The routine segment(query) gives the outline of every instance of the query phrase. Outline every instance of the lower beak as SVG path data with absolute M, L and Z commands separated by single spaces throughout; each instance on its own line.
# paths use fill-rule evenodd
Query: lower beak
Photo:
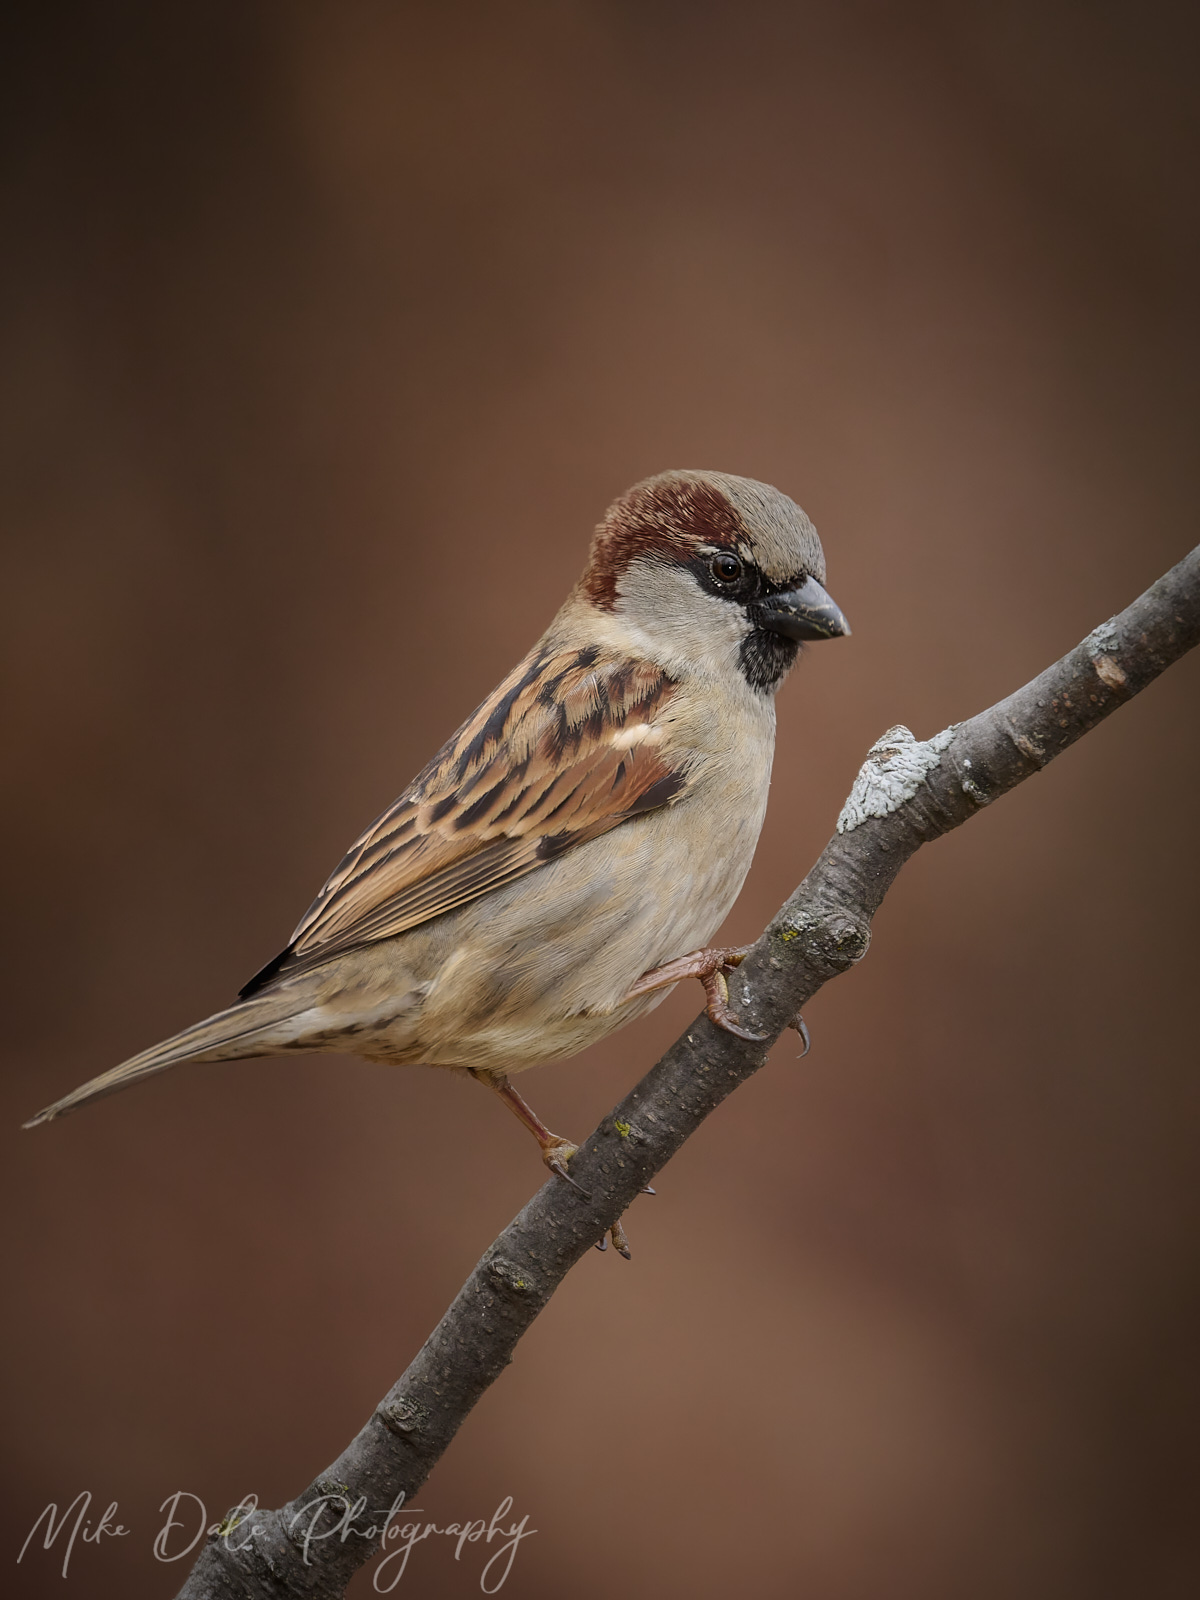
M 753 607 L 758 625 L 798 641 L 812 641 L 850 635 L 851 630 L 841 611 L 820 583 L 810 577 L 795 588 L 766 596 Z

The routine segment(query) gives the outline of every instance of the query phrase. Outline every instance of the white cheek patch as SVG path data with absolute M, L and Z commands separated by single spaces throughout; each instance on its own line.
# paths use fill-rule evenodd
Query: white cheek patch
M 706 593 L 687 570 L 666 563 L 639 560 L 632 563 L 618 585 L 617 616 L 621 623 L 640 634 L 649 653 L 670 670 L 673 660 L 684 670 L 697 668 L 721 675 L 737 670 L 738 648 L 752 628 L 742 605 Z

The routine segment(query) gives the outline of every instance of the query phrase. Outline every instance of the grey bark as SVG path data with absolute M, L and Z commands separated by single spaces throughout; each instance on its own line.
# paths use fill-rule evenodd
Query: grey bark
M 476 1402 L 513 1357 L 514 1347 L 572 1266 L 595 1244 L 710 1113 L 765 1062 L 770 1046 L 820 988 L 867 953 L 872 918 L 901 867 L 923 844 L 946 833 L 1038 771 L 1200 641 L 1200 546 L 1126 609 L 1008 699 L 922 744 L 904 730 L 890 730 L 868 756 L 834 838 L 729 981 L 732 1005 L 742 1023 L 766 1036 L 753 1044 L 716 1029 L 703 1013 L 581 1147 L 570 1166 L 588 1201 L 559 1181 L 549 1180 L 487 1250 L 436 1329 L 345 1451 L 286 1507 L 247 1513 L 231 1530 L 210 1536 L 180 1594 L 182 1600 L 275 1600 L 282 1596 L 340 1596 L 353 1572 L 379 1549 L 384 1519 L 401 1494 L 412 1500 Z

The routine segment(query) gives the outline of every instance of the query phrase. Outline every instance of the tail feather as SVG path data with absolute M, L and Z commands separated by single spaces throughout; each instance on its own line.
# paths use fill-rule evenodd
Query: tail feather
M 49 1121 L 91 1101 L 116 1092 L 134 1082 L 181 1063 L 225 1060 L 270 1053 L 287 1044 L 288 1035 L 281 1025 L 309 1008 L 312 1000 L 278 993 L 258 996 L 213 1015 L 103 1073 L 39 1112 L 22 1126 L 28 1129 Z

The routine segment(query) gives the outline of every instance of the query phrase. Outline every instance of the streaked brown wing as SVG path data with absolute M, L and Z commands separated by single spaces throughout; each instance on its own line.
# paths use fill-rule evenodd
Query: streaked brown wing
M 520 665 L 399 798 L 355 843 L 301 921 L 287 950 L 253 979 L 242 994 L 249 994 L 275 976 L 314 966 L 350 949 L 397 935 L 538 868 L 572 846 L 610 830 L 629 818 L 668 803 L 687 787 L 686 752 L 670 751 L 667 725 L 659 718 L 675 689 L 674 680 L 648 662 L 628 661 L 597 668 L 593 649 L 551 655 L 537 650 Z

